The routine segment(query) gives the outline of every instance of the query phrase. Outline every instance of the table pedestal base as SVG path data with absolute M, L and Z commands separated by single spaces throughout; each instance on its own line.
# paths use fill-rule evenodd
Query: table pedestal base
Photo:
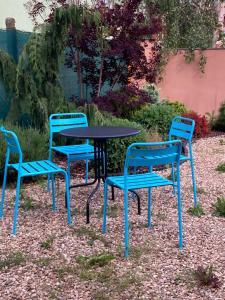
M 90 223 L 90 204 L 94 195 L 100 187 L 101 181 L 102 180 L 104 184 L 104 182 L 108 175 L 107 164 L 107 144 L 106 139 L 98 139 L 94 140 L 94 170 L 95 176 L 93 181 L 87 183 L 72 185 L 68 188 L 72 189 L 75 188 L 88 186 L 96 184 L 96 185 L 88 196 L 86 204 L 86 224 Z M 141 213 L 140 198 L 138 194 L 134 191 L 130 191 L 133 195 L 134 193 L 136 200 L 137 198 L 138 211 L 139 216 Z M 115 186 L 112 186 L 112 200 L 114 200 L 115 199 L 114 188 L 119 188 Z

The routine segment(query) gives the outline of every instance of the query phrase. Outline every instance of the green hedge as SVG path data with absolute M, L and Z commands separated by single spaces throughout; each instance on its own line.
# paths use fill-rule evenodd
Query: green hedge
M 161 103 L 159 104 L 150 104 L 145 106 L 134 115 L 133 121 L 134 121 L 141 124 L 145 129 L 157 129 L 157 130 L 165 139 L 168 135 L 168 134 L 171 124 L 172 118 L 178 114 L 174 110 L 173 106 L 165 103 Z
M 16 133 L 20 143 L 23 154 L 23 161 L 30 161 L 46 159 L 48 158 L 48 134 L 39 132 L 39 131 L 32 128 L 23 128 L 8 121 L 1 121 L 0 126 L 2 126 L 6 129 L 12 131 Z M 1 133 L 0 139 L 1 137 L 0 148 L 0 166 L 2 172 L 4 167 L 5 161 L 6 145 L 4 139 Z M 16 155 L 12 155 L 10 162 L 18 162 L 18 158 Z
M 143 128 L 141 125 L 136 123 L 137 122 L 132 122 L 126 119 L 122 119 L 113 117 L 109 114 L 104 115 L 100 112 L 97 109 L 93 117 L 94 123 L 93 125 L 106 126 L 114 126 L 131 127 L 136 128 L 141 130 L 140 134 L 136 136 L 130 137 L 129 138 L 113 139 L 108 140 L 107 146 L 108 152 L 108 171 L 114 173 L 123 171 L 124 161 L 126 152 L 129 145 L 135 142 L 143 142 L 147 141 L 149 137 L 147 132 Z

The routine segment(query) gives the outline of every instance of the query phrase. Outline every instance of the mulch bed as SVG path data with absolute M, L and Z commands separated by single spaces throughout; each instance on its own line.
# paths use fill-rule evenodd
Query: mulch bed
M 193 195 L 191 187 L 191 172 L 188 161 L 181 166 L 183 212 L 184 248 L 181 252 L 178 248 L 177 223 L 177 208 L 176 201 L 170 188 L 158 188 L 153 190 L 153 225 L 151 229 L 146 228 L 147 212 L 147 194 L 145 190 L 140 191 L 142 202 L 142 214 L 138 217 L 136 202 L 130 199 L 129 215 L 130 233 L 130 255 L 128 259 L 123 258 L 123 194 L 116 189 L 116 201 L 109 201 L 108 230 L 106 236 L 101 233 L 102 218 L 103 186 L 96 195 L 92 204 L 91 225 L 85 225 L 85 205 L 87 194 L 91 191 L 91 187 L 71 191 L 71 205 L 73 216 L 73 226 L 67 226 L 66 210 L 64 206 L 64 183 L 60 178 L 56 180 L 58 212 L 51 212 L 51 195 L 46 192 L 46 180 L 41 180 L 34 183 L 24 184 L 21 200 L 17 237 L 11 236 L 12 219 L 15 189 L 11 187 L 7 190 L 5 213 L 0 230 L 0 299 L 6 300 L 10 299 L 26 300 L 35 299 L 92 300 L 122 299 L 180 300 L 199 299 L 206 300 L 225 300 L 225 218 L 214 216 L 213 205 L 219 196 L 224 196 L 225 173 L 220 173 L 215 170 L 219 163 L 225 162 L 225 145 L 219 141 L 225 139 L 225 135 L 220 135 L 198 140 L 193 144 L 198 192 L 198 198 L 202 205 L 205 214 L 200 217 L 191 216 L 188 211 L 193 202 Z M 219 281 L 218 286 L 210 285 L 206 286 L 196 279 L 194 273 L 198 267 L 204 267 L 213 266 L 213 273 Z M 79 167 L 75 164 L 72 177 L 74 183 L 83 181 L 83 166 Z M 169 175 L 170 169 L 162 171 L 165 176 Z

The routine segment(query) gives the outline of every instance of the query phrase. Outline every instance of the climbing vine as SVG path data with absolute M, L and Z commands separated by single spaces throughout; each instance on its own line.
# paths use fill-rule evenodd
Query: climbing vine
M 68 102 L 65 99 L 61 85 L 59 81 L 59 67 L 61 62 L 61 58 L 65 48 L 68 28 L 71 26 L 76 29 L 75 34 L 79 35 L 80 33 L 82 22 L 98 22 L 98 13 L 90 13 L 84 6 L 71 6 L 67 8 L 60 8 L 56 9 L 50 23 L 42 25 L 40 32 L 34 32 L 25 46 L 20 56 L 17 68 L 16 87 L 16 96 L 10 114 L 14 119 L 18 119 L 21 115 L 26 116 L 30 119 L 31 125 L 43 130 L 47 127 L 48 116 L 52 113 L 58 112 L 62 112 L 67 109 Z

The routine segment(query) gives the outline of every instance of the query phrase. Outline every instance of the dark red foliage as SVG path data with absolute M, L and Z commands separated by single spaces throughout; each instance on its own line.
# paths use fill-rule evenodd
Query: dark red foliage
M 114 38 L 110 40 L 105 40 L 105 46 L 101 48 L 97 39 L 97 32 L 100 28 L 96 28 L 94 24 L 89 24 L 83 23 L 82 34 L 78 37 L 76 34 L 76 28 L 70 28 L 68 34 L 69 36 L 67 45 L 69 50 L 67 53 L 65 64 L 76 72 L 78 71 L 78 66 L 76 52 L 78 50 L 83 54 L 80 60 L 79 68 L 82 72 L 82 82 L 92 88 L 92 96 L 96 96 L 99 87 L 100 67 L 100 57 L 103 57 L 103 70 L 101 83 L 101 87 L 105 84 L 109 85 L 111 89 L 118 84 L 123 86 L 129 84 L 129 78 L 139 79 L 143 79 L 149 82 L 154 82 L 157 74 L 157 69 L 156 67 L 159 62 L 160 56 L 160 47 L 157 42 L 152 42 L 152 50 L 149 49 L 151 59 L 147 60 L 145 53 L 146 49 L 146 44 L 142 41 L 151 39 L 162 31 L 162 23 L 160 14 L 155 5 L 152 5 L 149 15 L 151 20 L 146 20 L 146 16 L 139 8 L 141 0 L 124 0 L 110 8 L 104 1 L 99 0 L 91 10 L 100 12 L 101 24 L 102 28 L 107 28 L 107 33 L 105 37 L 110 36 Z M 39 12 L 46 11 L 47 2 L 50 2 L 50 14 L 47 20 L 51 22 L 51 17 L 57 7 L 61 6 L 66 7 L 66 0 L 30 0 L 29 14 L 36 21 Z
M 136 86 L 132 85 L 129 85 L 118 91 L 110 91 L 104 96 L 97 97 L 93 98 L 93 102 L 97 105 L 99 109 L 105 111 L 109 112 L 118 117 L 129 118 L 133 113 L 141 108 L 144 104 L 152 102 L 151 101 L 151 99 L 145 91 L 141 90 L 139 90 Z
M 182 114 L 183 117 L 185 117 L 189 118 L 194 119 L 195 123 L 194 137 L 197 138 L 201 138 L 206 136 L 210 131 L 210 127 L 208 122 L 205 116 L 202 116 L 194 112 L 192 112 L 190 113 Z

